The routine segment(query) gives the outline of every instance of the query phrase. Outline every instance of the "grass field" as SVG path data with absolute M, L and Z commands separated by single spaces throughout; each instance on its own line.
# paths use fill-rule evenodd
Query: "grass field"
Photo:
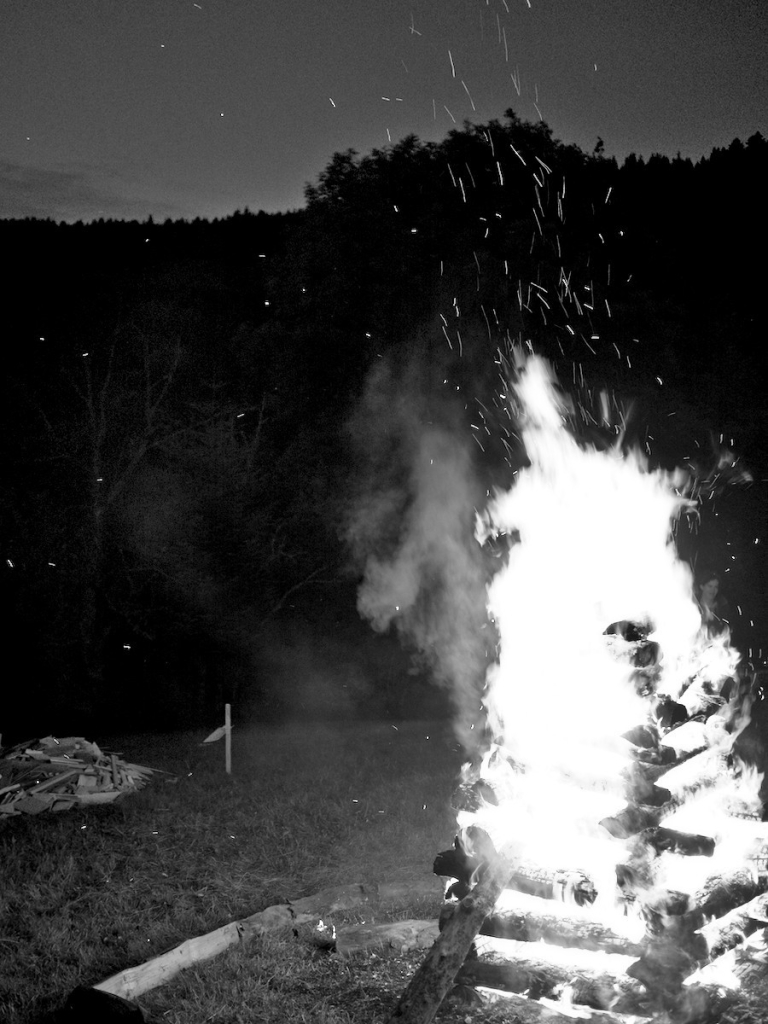
M 435 854 L 451 844 L 456 824 L 448 803 L 462 758 L 446 724 L 345 724 L 333 729 L 321 724 L 234 732 L 232 777 L 225 775 L 223 744 L 200 747 L 201 735 L 87 737 L 128 760 L 166 770 L 144 790 L 116 804 L 61 813 L 9 818 L 0 825 L 0 1023 L 29 1024 L 62 1005 L 75 986 L 91 986 L 126 968 L 141 964 L 186 940 L 273 905 L 311 895 L 329 886 L 354 883 L 415 882 L 429 875 Z M 395 955 L 361 952 L 345 958 L 319 949 L 310 939 L 268 936 L 238 946 L 193 967 L 137 1000 L 147 1020 L 172 1024 L 385 1024 L 425 952 Z M 451 998 L 439 1009 L 439 1024 L 476 1024 L 516 1020 L 509 1008 L 463 1004 Z M 751 1024 L 768 1021 L 763 998 L 756 996 L 726 1011 L 719 1024 Z M 398 908 L 397 917 L 435 919 L 440 901 L 434 897 Z M 351 912 L 334 923 L 356 923 L 364 918 Z M 365 923 L 378 922 L 367 910 Z
M 225 776 L 223 743 L 200 747 L 201 735 L 87 737 L 128 760 L 166 770 L 143 791 L 108 806 L 7 819 L 0 827 L 0 1020 L 5 1024 L 25 1024 L 61 1005 L 76 985 L 92 985 L 121 970 L 142 963 L 187 939 L 275 904 L 308 895 L 335 884 L 418 880 L 429 874 L 434 854 L 451 843 L 456 827 L 448 802 L 460 763 L 460 753 L 447 725 L 346 723 L 342 726 L 306 725 L 233 732 L 233 773 Z M 209 1022 L 384 1021 L 423 953 L 390 958 L 361 953 L 345 960 L 294 940 L 255 940 L 196 967 L 138 1000 L 148 1019 L 183 1024 Z M 403 908 L 402 917 L 434 918 L 439 908 L 432 904 Z

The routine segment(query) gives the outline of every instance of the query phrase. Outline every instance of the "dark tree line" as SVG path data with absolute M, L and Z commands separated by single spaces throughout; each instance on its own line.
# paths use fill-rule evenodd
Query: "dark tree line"
M 222 221 L 60 223 L 0 221 L 3 250 L 12 256 L 4 287 L 5 364 L 0 511 L 6 625 L 25 668 L 10 682 L 26 721 L 40 714 L 140 723 L 151 712 L 159 721 L 200 720 L 225 698 L 276 713 L 290 701 L 269 675 L 269 646 L 276 626 L 292 616 L 336 624 L 354 602 L 355 571 L 341 539 L 348 500 L 366 457 L 346 431 L 373 366 L 385 362 L 395 374 L 418 374 L 426 402 L 451 405 L 470 431 L 483 425 L 477 472 L 490 483 L 508 478 L 516 457 L 498 382 L 515 345 L 530 343 L 553 360 L 564 381 L 582 391 L 586 410 L 600 391 L 637 402 L 633 436 L 661 462 L 719 458 L 719 434 L 734 435 L 759 484 L 767 465 L 763 290 L 768 144 L 759 134 L 699 160 L 630 157 L 624 164 L 559 142 L 545 124 L 527 124 L 509 110 L 503 120 L 453 130 L 441 144 L 410 137 L 382 151 L 338 153 L 306 191 L 306 208 L 290 214 L 238 213 Z M 739 505 L 737 547 L 753 537 L 766 504 L 761 500 Z M 759 588 L 761 565 L 753 558 L 733 571 L 743 590 Z M 380 704 L 399 704 L 394 681 Z M 716 556 L 724 558 L 726 541 L 711 534 Z M 370 707 L 371 691 L 352 696 Z

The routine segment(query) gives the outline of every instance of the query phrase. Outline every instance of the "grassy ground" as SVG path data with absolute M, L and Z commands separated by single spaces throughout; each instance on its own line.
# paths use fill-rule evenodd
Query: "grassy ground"
M 173 775 L 156 777 L 147 789 L 111 806 L 7 819 L 0 828 L 0 1017 L 4 1024 L 23 1024 L 58 1006 L 76 985 L 92 985 L 127 967 L 139 964 L 184 940 L 261 909 L 341 883 L 415 880 L 429 873 L 435 853 L 450 844 L 456 827 L 447 803 L 461 758 L 447 728 L 408 723 L 396 727 L 386 724 L 348 724 L 335 729 L 317 725 L 233 733 L 233 775 L 224 775 L 222 743 L 200 748 L 200 736 L 89 738 L 133 761 L 168 770 Z M 393 958 L 360 955 L 345 961 L 301 943 L 268 940 L 231 950 L 138 1001 L 149 1018 L 171 1022 L 383 1021 L 422 954 Z M 404 907 L 402 916 L 435 917 L 437 906 Z
M 167 770 L 170 776 L 157 776 L 147 789 L 114 805 L 35 817 L 19 816 L 0 823 L 0 1021 L 4 1024 L 28 1024 L 61 1005 L 77 985 L 92 985 L 128 967 L 138 965 L 188 939 L 265 908 L 339 884 L 418 880 L 429 874 L 435 853 L 451 843 L 456 825 L 448 804 L 461 757 L 446 727 L 410 723 L 295 727 L 234 732 L 232 777 L 223 774 L 223 744 L 200 748 L 198 736 L 90 738 L 133 761 Z M 317 948 L 309 939 L 270 937 L 232 948 L 138 999 L 147 1020 L 172 1024 L 360 1024 L 385 1024 L 424 952 L 387 956 L 365 952 L 345 959 Z M 469 1005 L 452 998 L 440 1007 L 439 1024 L 473 1024 L 516 1019 L 510 1008 Z M 763 997 L 733 1007 L 720 1018 L 721 1024 L 768 1022 Z M 398 917 L 435 918 L 439 908 L 433 898 L 400 909 Z M 335 923 L 363 920 L 350 914 Z

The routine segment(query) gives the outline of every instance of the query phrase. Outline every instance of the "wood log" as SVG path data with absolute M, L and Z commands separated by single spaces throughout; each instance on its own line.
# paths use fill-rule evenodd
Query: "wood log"
M 641 957 L 627 969 L 627 974 L 642 983 L 656 1003 L 664 1007 L 674 1006 L 680 995 L 683 980 L 693 972 L 697 965 L 696 960 L 672 939 L 663 936 L 648 941 Z
M 768 927 L 764 927 L 751 935 L 744 944 L 729 950 L 685 978 L 684 986 L 711 985 L 747 993 L 751 990 L 762 989 L 768 997 Z
M 768 893 L 763 893 L 727 913 L 718 919 L 711 921 L 699 930 L 706 942 L 711 957 L 717 957 L 729 950 L 743 943 L 745 939 L 768 924 Z
M 711 745 L 711 735 L 705 723 L 697 720 L 689 720 L 669 731 L 664 738 L 664 747 L 674 750 L 674 760 L 690 757 L 704 750 Z
M 756 876 L 752 871 L 743 869 L 729 873 L 712 875 L 691 896 L 691 905 L 697 907 L 706 918 L 719 918 L 731 911 L 741 907 L 749 901 L 753 900 L 768 889 L 768 876 L 762 875 Z
M 686 856 L 699 856 L 712 857 L 716 844 L 713 838 L 696 834 L 682 832 L 674 829 L 659 826 L 645 829 L 636 837 L 636 842 L 644 844 L 658 854 L 667 851 Z
M 712 787 L 730 772 L 726 753 L 719 749 L 706 749 L 670 767 L 664 774 L 664 787 L 669 790 L 673 799 L 681 802 L 702 789 Z
M 635 996 L 635 1007 L 641 1007 L 645 990 L 640 984 L 625 973 L 633 961 L 633 957 L 611 954 L 603 954 L 510 940 L 493 939 L 480 936 L 475 942 L 478 957 L 468 959 L 462 967 L 455 983 L 527 993 L 531 998 L 558 998 L 565 993 L 572 1002 L 600 1009 L 609 1008 L 620 995 Z
M 597 891 L 593 881 L 583 870 L 562 868 L 558 869 L 540 868 L 526 861 L 518 864 L 509 879 L 507 887 L 528 895 L 550 900 L 584 906 L 594 903 L 597 896 Z
M 665 806 L 627 806 L 615 815 L 601 819 L 599 823 L 613 838 L 625 839 L 651 828 L 658 826 L 663 819 L 672 809 Z
M 490 861 L 483 877 L 457 906 L 451 919 L 443 929 L 411 981 L 402 994 L 390 1019 L 408 1024 L 430 1024 L 448 992 L 459 969 L 464 962 L 482 923 L 494 907 L 513 869 L 507 857 L 501 852 Z
M 417 882 L 372 885 L 353 885 L 334 887 L 291 903 L 274 905 L 243 919 L 231 922 L 204 935 L 195 937 L 140 965 L 128 968 L 92 987 L 129 999 L 133 999 L 169 981 L 185 968 L 215 957 L 234 944 L 247 942 L 260 935 L 279 934 L 296 935 L 301 929 L 312 930 L 320 919 L 337 912 L 364 907 L 394 905 L 427 895 L 437 897 L 439 882 L 429 876 Z
M 563 947 L 569 947 L 635 956 L 641 955 L 643 948 L 641 941 L 624 934 L 597 920 L 587 911 L 575 906 L 563 904 L 533 896 L 507 892 L 502 905 L 493 909 L 480 928 L 480 934 L 496 937 L 531 942 L 541 941 Z
M 573 1024 L 575 1014 L 573 1009 L 563 1006 L 562 1011 L 557 1008 L 557 1003 L 549 1000 L 537 1001 L 516 993 L 483 989 L 480 998 L 483 1005 L 495 1008 L 503 1006 L 505 1011 L 503 1019 L 520 1024 Z M 651 1018 L 637 1015 L 626 1016 L 616 1012 L 596 1010 L 590 1010 L 587 1019 L 593 1024 L 639 1024 L 646 1021 L 651 1024 Z M 456 993 L 459 998 L 463 993 L 462 988 L 457 986 Z M 579 1016 L 585 1017 L 587 1012 L 583 1011 Z
M 631 756 L 639 762 L 654 766 L 671 766 L 678 761 L 678 756 L 677 751 L 673 748 L 664 744 L 660 744 L 657 748 L 640 748 L 636 747 L 631 750 Z
M 708 952 L 706 943 L 699 932 L 704 922 L 704 916 L 700 909 L 691 905 L 690 896 L 676 891 L 655 889 L 640 896 L 641 909 L 647 932 L 644 955 L 650 954 L 652 958 L 657 955 L 653 950 L 658 946 L 665 947 L 669 945 L 684 952 L 694 961 L 706 959 Z
M 597 891 L 591 878 L 582 870 L 563 867 L 558 869 L 541 867 L 529 862 L 518 862 L 507 883 L 507 887 L 526 894 L 583 906 L 593 903 L 597 896 Z M 471 847 L 465 835 L 455 837 L 454 847 L 438 854 L 433 864 L 433 872 L 438 875 L 455 878 L 456 882 L 447 889 L 446 896 L 462 900 L 475 882 L 483 877 L 489 858 L 493 856 L 493 848 L 490 838 L 480 829 L 472 826 L 473 836 L 469 838 L 473 841 Z

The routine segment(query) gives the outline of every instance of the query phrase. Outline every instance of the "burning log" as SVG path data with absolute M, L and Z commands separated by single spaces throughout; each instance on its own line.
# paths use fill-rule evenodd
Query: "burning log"
M 592 879 L 584 872 L 578 869 L 551 869 L 539 867 L 530 863 L 518 863 L 510 876 L 506 887 L 530 895 L 562 902 L 569 902 L 582 906 L 593 903 L 598 895 Z M 433 873 L 457 880 L 447 889 L 446 896 L 462 899 L 470 890 L 474 880 L 482 877 L 490 860 L 494 854 L 492 841 L 483 830 L 473 826 L 455 838 L 454 847 L 438 854 L 433 864 Z
M 662 744 L 655 748 L 648 748 L 636 747 L 632 749 L 631 756 L 638 761 L 647 764 L 657 766 L 672 766 L 678 759 L 678 754 L 674 748 L 665 744 Z
M 625 934 L 618 933 L 607 925 L 595 919 L 584 910 L 538 897 L 507 893 L 504 905 L 493 910 L 486 918 L 479 930 L 481 935 L 530 942 L 546 942 L 556 946 L 569 947 L 635 956 L 642 954 L 642 945 Z M 443 911 L 446 916 L 454 911 L 449 907 Z
M 691 895 L 691 903 L 703 913 L 705 917 L 721 918 L 727 913 L 736 909 L 745 909 L 743 905 L 764 893 L 768 885 L 766 876 L 756 877 L 752 871 L 745 869 L 711 876 Z
M 718 956 L 742 943 L 749 936 L 768 925 L 768 893 L 763 893 L 741 906 L 736 907 L 718 919 L 712 921 L 700 929 L 711 955 Z
M 662 806 L 655 807 L 647 806 L 627 806 L 614 816 L 603 818 L 599 823 L 613 838 L 624 839 L 650 829 L 656 827 L 671 810 Z
M 688 711 L 685 706 L 675 701 L 669 695 L 663 695 L 659 699 L 654 709 L 654 715 L 660 728 L 666 732 L 683 723 L 688 719 Z
M 593 903 L 598 895 L 592 879 L 580 869 L 548 869 L 529 863 L 518 863 L 510 876 L 506 887 L 530 895 L 562 902 L 569 902 L 582 906 Z M 472 826 L 455 839 L 453 848 L 442 852 L 437 855 L 433 864 L 433 873 L 457 880 L 447 889 L 446 896 L 462 899 L 470 890 L 474 880 L 481 878 L 494 854 L 493 844 L 487 834 L 480 828 Z
M 564 903 L 572 903 L 578 906 L 585 906 L 594 903 L 597 893 L 594 883 L 586 873 L 577 869 L 552 869 L 540 868 L 528 862 L 517 866 L 507 883 L 507 887 L 528 895 Z
M 646 924 L 647 933 L 644 956 L 653 948 L 659 945 L 671 944 L 690 955 L 696 961 L 707 958 L 708 953 L 707 947 L 698 931 L 704 924 L 704 915 L 700 909 L 691 905 L 690 897 L 686 894 L 668 890 L 655 890 L 645 894 L 641 901 L 642 914 Z
M 708 954 L 706 943 L 699 932 L 704 920 L 703 912 L 692 904 L 688 894 L 666 890 L 651 890 L 641 896 L 641 907 L 647 930 L 643 952 L 639 960 L 628 968 L 627 973 L 645 986 L 651 998 L 661 1007 L 673 1008 L 679 1000 L 683 981 Z
M 711 745 L 711 736 L 705 723 L 697 720 L 689 720 L 668 732 L 664 738 L 664 748 L 670 748 L 674 751 L 675 759 L 692 756 L 704 750 Z
M 503 1005 L 506 1009 L 505 1019 L 513 1021 L 517 1024 L 573 1024 L 575 1014 L 573 1009 L 563 1006 L 563 1012 L 558 1011 L 552 1001 L 538 1002 L 516 993 L 508 992 L 484 990 L 481 999 L 483 1005 L 492 1006 Z M 644 1021 L 651 1023 L 650 1018 L 634 1016 L 628 1017 L 617 1013 L 592 1009 L 588 1014 L 588 1020 L 594 1024 L 639 1024 Z
M 683 981 L 687 977 L 697 968 L 696 960 L 688 953 L 677 946 L 674 941 L 661 938 L 648 945 L 641 958 L 627 969 L 627 974 L 643 984 L 653 999 L 663 1006 L 673 1007 L 679 998 Z
M 711 857 L 714 853 L 716 844 L 714 839 L 710 837 L 696 834 L 682 832 L 677 830 L 659 826 L 645 829 L 638 835 L 638 840 L 654 850 L 658 854 L 668 851 L 685 856 L 700 856 Z
M 520 993 L 525 992 L 534 1000 L 542 997 L 557 998 L 566 991 L 572 1002 L 600 1009 L 607 1009 L 622 995 L 627 1006 L 632 998 L 638 1008 L 642 1005 L 644 990 L 639 983 L 625 974 L 632 961 L 628 956 L 605 954 L 596 957 L 593 953 L 510 940 L 482 938 L 477 944 L 481 958 L 470 959 L 462 967 L 456 979 L 456 985 L 480 986 Z
M 672 795 L 669 789 L 657 785 L 654 779 L 647 776 L 643 770 L 648 767 L 640 762 L 633 762 L 632 766 L 623 773 L 624 783 L 624 793 L 628 801 L 633 804 L 640 804 L 652 807 L 658 807 L 668 802 Z
M 749 994 L 757 989 L 768 996 L 768 972 L 766 968 L 768 961 L 768 928 L 764 928 L 751 936 L 743 945 L 728 951 L 689 975 L 684 983 L 687 988 L 700 985 L 717 987 L 734 990 L 738 989 L 743 994 Z

